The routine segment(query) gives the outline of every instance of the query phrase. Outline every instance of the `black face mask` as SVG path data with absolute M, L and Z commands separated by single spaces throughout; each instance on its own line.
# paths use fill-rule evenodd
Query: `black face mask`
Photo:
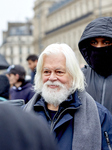
M 88 47 L 83 51 L 83 55 L 85 58 L 85 59 L 92 69 L 96 71 L 99 74 L 106 77 L 112 74 L 112 46 L 100 47 L 101 48 L 90 46 Z

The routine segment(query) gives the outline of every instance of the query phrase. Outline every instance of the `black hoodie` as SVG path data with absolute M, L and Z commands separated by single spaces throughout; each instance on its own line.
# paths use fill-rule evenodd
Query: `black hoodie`
M 112 95 L 111 97 L 112 89 L 112 46 L 100 48 L 92 48 L 92 45 L 91 47 L 90 42 L 91 38 L 99 37 L 103 37 L 110 38 L 112 41 L 112 17 L 102 17 L 94 20 L 88 24 L 83 33 L 79 42 L 79 49 L 82 55 L 88 64 L 90 66 L 84 66 L 86 67 L 82 69 L 84 73 L 86 79 L 87 85 L 86 89 L 89 94 L 97 101 L 102 104 L 109 110 L 110 110 L 112 114 Z M 94 63 L 96 63 L 96 59 L 95 57 L 91 57 L 91 52 L 93 53 L 97 52 L 97 55 L 95 55 L 99 58 L 97 60 L 98 65 Z M 101 64 L 100 62 L 99 60 L 101 60 Z M 91 61 L 92 59 L 92 63 Z

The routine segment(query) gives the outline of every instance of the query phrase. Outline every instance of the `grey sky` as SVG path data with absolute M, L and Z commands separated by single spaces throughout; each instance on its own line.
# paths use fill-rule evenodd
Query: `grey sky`
M 34 13 L 33 11 L 34 3 L 35 0 L 0 0 L 1 4 L 0 2 L 0 46 L 2 42 L 2 31 L 8 30 L 7 29 L 7 23 L 10 22 L 22 22 L 26 21 L 26 18 L 32 18 Z

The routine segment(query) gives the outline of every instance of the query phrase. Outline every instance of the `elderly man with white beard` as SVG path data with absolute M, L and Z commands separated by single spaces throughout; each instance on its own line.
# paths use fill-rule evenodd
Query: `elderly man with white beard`
M 74 52 L 68 45 L 63 43 L 64 44 L 52 44 L 47 47 L 41 54 L 38 61 L 37 67 L 37 71 L 35 77 L 35 87 L 36 93 L 30 101 L 25 105 L 24 110 L 29 112 L 33 110 L 33 111 L 37 113 L 44 118 L 49 125 L 49 127 L 54 134 L 57 141 L 57 144 L 60 150 L 106 150 L 112 143 L 112 117 L 109 111 L 104 107 L 98 103 L 94 101 L 92 97 L 85 91 L 85 81 L 84 76 L 80 68 Z M 108 140 L 109 144 L 105 141 Z

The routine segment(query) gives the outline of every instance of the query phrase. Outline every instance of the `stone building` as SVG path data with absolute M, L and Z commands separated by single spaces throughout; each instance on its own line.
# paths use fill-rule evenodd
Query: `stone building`
M 25 67 L 26 71 L 28 70 L 27 61 L 26 63 L 26 58 L 29 54 L 34 52 L 33 46 L 32 44 L 33 40 L 32 31 L 32 24 L 31 22 L 21 23 L 16 23 L 12 22 L 14 23 L 8 23 L 8 30 L 3 32 L 3 42 L 0 48 L 0 53 L 4 55 L 7 61 L 10 65 L 15 64 L 20 64 Z
M 34 6 L 34 14 L 33 22 L 34 28 L 33 32 L 34 40 L 33 42 L 34 48 L 35 53 L 40 54 L 46 46 L 52 43 L 67 43 L 75 52 L 80 64 L 85 63 L 78 49 L 78 42 L 83 31 L 86 25 L 92 20 L 101 16 L 112 16 L 112 0 L 36 0 Z

